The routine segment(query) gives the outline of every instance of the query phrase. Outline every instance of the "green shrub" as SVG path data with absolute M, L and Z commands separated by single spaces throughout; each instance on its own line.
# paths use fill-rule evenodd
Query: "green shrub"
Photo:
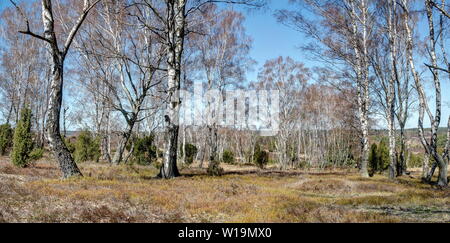
M 95 139 L 89 131 L 82 131 L 78 137 L 74 145 L 75 150 L 74 153 L 74 158 L 76 162 L 94 161 L 98 162 L 101 155 L 100 149 L 100 145 L 98 139 Z
M 329 167 L 339 167 L 344 168 L 353 167 L 355 164 L 354 155 L 353 155 L 351 146 L 337 150 L 332 146 L 326 150 L 325 160 L 326 162 L 325 167 L 331 168 Z
M 390 161 L 389 154 L 389 149 L 387 144 L 386 139 L 382 139 L 378 145 L 376 144 L 372 144 L 371 147 L 369 155 L 369 174 L 372 176 L 376 173 L 385 171 L 389 166 Z
M 192 144 L 186 144 L 185 147 L 186 155 L 185 157 L 186 159 L 185 163 L 189 165 L 193 163 L 194 159 L 198 152 L 198 150 L 196 146 Z
M 222 161 L 227 164 L 234 164 L 235 160 L 234 153 L 232 151 L 228 150 L 224 150 L 223 154 L 222 155 Z
M 378 169 L 378 163 L 379 159 L 378 154 L 378 148 L 377 144 L 372 144 L 370 150 L 368 162 L 369 164 L 369 173 L 372 177 L 377 171 Z
M 36 148 L 32 150 L 30 154 L 30 160 L 34 161 L 38 160 L 42 158 L 44 153 L 44 149 L 42 148 Z
M 157 154 L 157 150 L 156 146 L 153 145 L 154 139 L 154 135 L 149 135 L 151 136 L 146 136 L 142 138 L 133 138 L 134 148 L 132 152 L 132 163 L 135 163 L 141 165 L 150 165 L 156 158 Z
M 408 167 L 411 168 L 421 168 L 423 165 L 424 156 L 423 155 L 419 155 L 412 153 L 410 153 L 409 156 Z
M 74 154 L 75 150 L 75 144 L 68 138 L 63 138 L 63 140 L 67 148 L 71 154 Z
M 225 173 L 224 172 L 223 168 L 220 167 L 220 162 L 218 161 L 211 161 L 209 164 L 208 169 L 207 167 L 207 172 L 209 176 L 221 176 Z
M 384 171 L 388 169 L 390 163 L 389 150 L 388 143 L 387 139 L 382 139 L 380 142 L 378 147 L 379 163 L 378 167 L 380 172 Z
M 12 154 L 11 152 L 12 160 L 13 164 L 19 167 L 23 168 L 29 165 L 30 159 L 30 154 L 33 149 L 33 145 L 31 129 L 31 115 L 32 117 L 31 111 L 28 107 L 24 107 L 20 113 L 20 119 L 18 122 L 14 132 L 13 145 Z
M 268 163 L 269 161 L 269 153 L 264 150 L 262 150 L 260 145 L 256 145 L 254 158 L 254 162 L 258 167 L 263 169 Z
M 0 153 L 1 155 L 5 155 L 11 147 L 13 143 L 13 130 L 10 125 L 11 124 L 4 124 L 0 126 Z
M 160 170 L 163 165 L 162 162 L 161 162 L 157 160 L 153 163 L 153 167 L 157 169 L 158 170 Z

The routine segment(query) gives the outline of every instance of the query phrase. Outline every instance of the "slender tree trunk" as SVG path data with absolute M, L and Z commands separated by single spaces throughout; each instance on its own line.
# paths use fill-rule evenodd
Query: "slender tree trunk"
M 365 0 L 361 1 L 362 16 L 357 16 L 355 3 L 353 0 L 349 0 L 352 29 L 352 45 L 356 59 L 356 64 L 355 64 L 357 88 L 358 96 L 357 94 L 358 102 L 358 112 L 360 122 L 361 142 L 361 153 L 362 151 L 360 166 L 359 164 L 361 176 L 366 178 L 369 177 L 368 171 L 369 143 L 368 134 L 369 136 L 368 118 L 369 96 L 369 83 L 368 74 L 367 51 L 367 28 L 366 24 L 367 6 Z M 358 19 L 362 19 L 362 33 L 358 29 Z M 362 45 L 359 46 L 360 34 L 362 34 Z
M 390 118 L 389 131 L 389 155 L 390 159 L 389 170 L 389 179 L 394 179 L 396 176 L 397 175 L 396 170 L 396 162 L 395 143 L 395 131 L 394 127 L 392 123 L 393 121 L 393 116 L 391 121 L 391 119 Z
M 447 175 L 448 171 L 448 164 L 445 158 L 438 153 L 437 148 L 437 134 L 441 119 L 441 109 L 442 105 L 441 96 L 441 84 L 438 71 L 431 67 L 431 72 L 433 73 L 433 77 L 435 90 L 435 115 L 433 120 L 430 115 L 430 120 L 432 120 L 432 127 L 431 125 L 432 135 L 431 142 L 429 146 L 429 149 L 439 168 L 439 172 L 438 185 L 444 187 L 448 186 L 448 180 Z M 429 28 L 429 39 L 430 44 L 429 52 L 432 66 L 437 68 L 438 64 L 437 57 L 435 49 L 436 49 L 436 45 L 434 23 L 432 3 L 430 0 L 425 0 L 426 9 Z
M 183 49 L 184 49 L 185 28 L 186 24 L 185 19 L 185 12 L 186 4 L 185 0 L 175 0 L 167 2 L 169 16 L 168 17 L 168 59 L 167 63 L 168 77 L 168 100 L 167 109 L 165 117 L 165 130 L 166 134 L 165 141 L 165 150 L 163 164 L 160 171 L 159 177 L 167 179 L 173 178 L 179 176 L 180 174 L 177 167 L 177 150 L 179 126 L 180 94 L 179 95 L 180 85 L 181 65 Z
M 407 174 L 407 168 L 406 149 L 406 144 L 405 127 L 404 123 L 401 123 L 400 126 L 400 148 L 399 161 L 397 161 L 397 174 L 398 176 L 402 176 Z
M 209 163 L 211 164 L 218 161 L 217 151 L 218 145 L 217 136 L 218 138 L 217 131 L 217 127 L 214 125 L 210 125 L 212 126 L 208 126 L 208 134 L 209 132 L 208 140 L 210 149 L 209 158 Z
M 101 141 L 101 155 L 102 159 L 108 162 L 108 163 L 112 163 L 112 160 L 109 151 L 109 140 L 110 120 L 110 115 L 108 110 L 105 115 L 105 123 L 106 128 L 99 128 Z
M 448 185 L 448 162 L 442 161 L 442 165 L 439 168 L 439 172 L 438 183 L 437 181 L 438 186 L 447 187 Z
M 104 133 L 101 136 L 101 149 L 102 159 L 110 163 L 112 162 L 109 152 L 108 145 L 108 135 Z
M 66 113 L 68 109 L 69 108 L 63 108 L 63 138 L 66 138 L 67 134 L 66 125 Z
M 206 149 L 207 147 L 207 142 L 208 141 L 205 134 L 204 137 L 205 136 L 204 138 L 202 134 L 203 142 L 204 140 L 203 144 L 201 151 L 201 156 L 198 157 L 202 158 L 200 160 L 199 168 L 203 168 L 203 164 L 205 160 Z M 206 134 L 208 132 L 206 131 L 203 133 Z M 199 130 L 200 132 L 200 129 Z
M 63 73 L 64 57 L 58 48 L 56 37 L 54 29 L 54 25 L 51 2 L 50 0 L 42 0 L 42 11 L 44 26 L 44 37 L 50 40 L 51 59 L 52 71 L 51 89 L 50 93 L 48 114 L 47 127 L 47 131 L 50 148 L 58 161 L 64 177 L 65 178 L 82 175 L 79 169 L 74 161 L 61 136 L 60 131 L 60 118 L 63 93 Z
M 6 124 L 10 124 L 10 121 L 13 109 L 13 102 L 11 102 L 11 105 L 9 110 L 8 113 L 6 121 Z
M 437 162 L 434 162 L 429 170 L 430 171 L 426 171 L 426 177 L 425 177 L 427 182 L 431 182 L 433 175 L 434 177 L 435 171 L 438 165 Z M 429 165 L 427 168 L 428 170 Z M 426 156 L 428 156 L 427 154 Z
M 367 117 L 364 113 L 361 121 L 362 123 L 362 136 L 361 140 L 362 148 L 362 155 L 360 167 L 360 172 L 361 176 L 366 178 L 369 177 L 368 170 L 368 164 L 369 150 L 368 131 Z
M 432 167 L 426 178 L 427 181 L 431 181 L 432 177 L 437 166 L 441 168 L 445 168 L 445 163 L 436 151 L 437 135 L 437 128 L 440 122 L 441 106 L 440 82 L 437 74 L 435 70 L 429 69 L 433 72 L 433 76 L 436 92 L 436 117 L 433 117 L 428 105 L 424 89 L 419 76 L 415 68 L 413 57 L 413 48 L 412 33 L 409 24 L 409 17 L 410 19 L 408 3 L 406 0 L 402 0 L 402 6 L 405 13 L 404 16 L 404 25 L 407 35 L 407 53 L 409 65 L 415 81 L 416 88 L 419 98 L 420 103 L 419 106 L 419 121 L 418 119 L 419 136 L 427 156 L 431 154 L 436 162 L 434 162 Z M 432 63 L 433 66 L 437 66 L 436 55 L 435 51 L 434 28 L 432 12 L 431 6 L 429 1 L 425 0 L 425 3 L 427 11 L 427 17 L 429 26 L 430 48 L 429 52 Z M 423 123 L 425 112 L 427 112 L 432 124 L 432 131 L 431 144 L 425 138 Z M 438 182 L 442 184 L 448 179 L 442 176 L 442 181 Z M 446 170 L 441 173 L 446 174 Z
M 186 149 L 185 151 L 186 145 L 186 126 L 183 126 L 183 141 L 181 150 L 183 155 L 182 158 L 183 163 L 186 164 Z
M 54 55 L 53 60 L 53 78 L 51 84 L 51 91 L 50 98 L 48 119 L 47 124 L 47 135 L 49 142 L 50 147 L 58 161 L 61 169 L 63 173 L 63 178 L 68 178 L 74 176 L 80 176 L 82 175 L 65 144 L 62 139 L 60 132 L 60 115 L 62 99 L 63 80 L 62 67 L 62 63 L 60 63 L 60 58 Z
M 394 24 L 394 20 L 395 10 L 396 4 L 394 0 L 390 0 L 388 4 L 388 32 L 389 42 L 390 62 L 391 76 L 389 80 L 388 89 L 387 102 L 388 112 L 389 140 L 389 155 L 390 159 L 389 172 L 389 178 L 394 179 L 396 175 L 396 156 L 395 149 L 396 145 L 395 136 L 395 84 L 397 79 L 396 56 L 395 57 L 396 49 L 396 36 Z
M 429 164 L 429 156 L 426 152 L 423 159 L 422 172 L 422 180 L 426 180 L 426 181 L 428 180 Z
M 362 123 L 363 133 L 363 157 L 361 169 L 361 173 L 362 177 L 369 177 L 367 166 L 368 168 L 369 146 L 369 105 L 370 101 L 369 94 L 369 75 L 368 52 L 368 37 L 367 28 L 368 8 L 368 4 L 367 0 L 361 0 L 362 30 L 362 63 L 361 65 L 363 69 L 362 90 L 363 88 L 363 119 Z
M 115 153 L 113 157 L 112 162 L 113 164 L 117 165 L 121 163 L 123 159 L 123 155 L 125 151 L 126 146 L 131 137 L 135 122 L 134 121 L 130 121 L 132 122 L 128 125 L 129 127 L 127 131 L 123 133 L 120 139 Z
M 218 131 L 217 126 L 214 124 L 210 126 L 208 126 L 209 135 L 210 155 L 208 169 L 208 173 L 211 175 L 217 176 L 222 174 L 222 170 L 220 167 L 220 162 L 218 158 L 218 152 L 217 154 L 218 148 Z

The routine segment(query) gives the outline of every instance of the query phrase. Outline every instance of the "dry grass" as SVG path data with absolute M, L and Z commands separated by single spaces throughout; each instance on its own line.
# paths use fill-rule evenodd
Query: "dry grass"
M 318 172 L 311 171 L 307 172 L 297 171 L 282 172 L 273 170 L 263 171 L 250 167 L 225 166 L 228 175 L 218 178 L 207 177 L 202 169 L 185 169 L 181 172 L 186 176 L 172 180 L 163 180 L 153 179 L 157 173 L 155 168 L 123 165 L 119 166 L 85 163 L 80 165 L 85 178 L 59 180 L 60 173 L 56 164 L 45 159 L 26 169 L 20 169 L 12 166 L 7 158 L 1 158 L 0 163 L 0 222 L 450 222 L 450 191 L 434 189 L 427 185 L 420 183 L 418 172 L 409 177 L 391 181 L 380 175 L 369 179 L 362 179 L 356 173 L 340 171 Z

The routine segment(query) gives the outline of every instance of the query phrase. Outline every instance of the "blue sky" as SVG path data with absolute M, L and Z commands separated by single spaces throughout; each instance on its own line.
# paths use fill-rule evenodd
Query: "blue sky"
M 290 28 L 278 23 L 273 15 L 276 10 L 283 9 L 291 9 L 293 5 L 290 5 L 288 0 L 274 0 L 269 2 L 269 10 L 247 13 L 245 11 L 246 19 L 245 26 L 248 34 L 253 38 L 253 47 L 250 54 L 258 63 L 254 71 L 248 73 L 248 81 L 256 80 L 258 70 L 267 60 L 275 58 L 279 56 L 289 56 L 298 61 L 302 62 L 308 67 L 313 67 L 321 64 L 307 59 L 309 58 L 298 47 L 309 42 L 300 32 L 295 31 Z M 442 78 L 442 93 L 443 105 L 441 126 L 446 126 L 447 120 L 450 114 L 450 80 Z M 413 111 L 407 125 L 408 128 L 417 128 L 418 113 Z M 427 83 L 427 94 L 433 94 L 432 86 Z M 430 122 L 426 120 L 424 125 L 429 128 Z M 433 102 L 430 101 L 431 109 L 434 109 Z M 416 63 L 419 65 L 423 63 Z M 422 24 L 422 26 L 427 27 Z
M 273 59 L 282 56 L 290 56 L 299 61 L 308 62 L 297 47 L 303 42 L 303 36 L 300 32 L 295 31 L 290 28 L 278 23 L 273 15 L 274 11 L 278 9 L 285 9 L 289 8 L 288 0 L 276 0 L 269 2 L 268 10 L 250 12 L 250 13 L 245 12 L 246 18 L 245 25 L 248 35 L 252 37 L 253 41 L 253 47 L 250 54 L 258 63 L 258 67 L 264 64 L 266 60 Z M 256 80 L 258 68 L 256 68 L 254 72 L 250 72 L 248 76 L 249 81 L 253 81 Z

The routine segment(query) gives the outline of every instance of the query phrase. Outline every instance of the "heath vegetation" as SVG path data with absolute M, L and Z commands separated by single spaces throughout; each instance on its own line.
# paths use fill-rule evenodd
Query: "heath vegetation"
M 31 0 L 27 1 L 5 0 L 0 3 L 0 186 L 0 222 L 450 222 L 449 180 L 450 140 L 449 90 L 450 80 L 450 5 L 444 0 L 290 0 L 281 6 L 279 1 L 253 0 Z M 255 37 L 249 29 L 249 18 L 262 12 L 282 31 L 292 31 L 299 53 L 254 60 Z M 273 42 L 273 49 L 278 52 L 285 44 Z

